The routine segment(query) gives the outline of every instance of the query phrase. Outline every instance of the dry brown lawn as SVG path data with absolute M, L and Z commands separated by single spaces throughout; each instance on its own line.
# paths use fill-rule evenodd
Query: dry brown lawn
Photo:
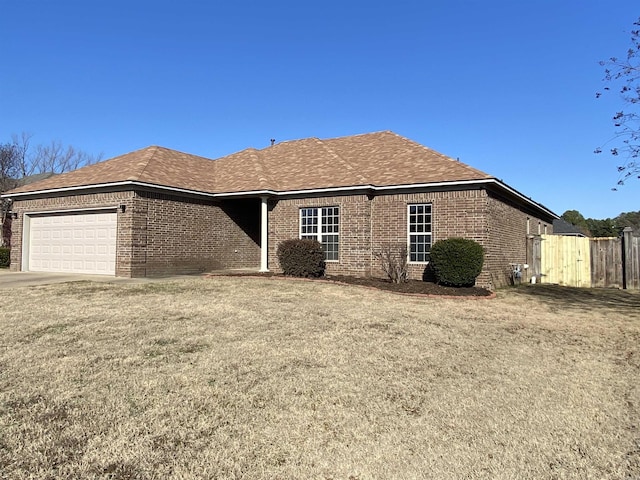
M 212 278 L 133 285 L 86 282 L 16 289 L 0 299 L 0 478 L 5 479 L 404 479 L 434 478 L 547 479 L 640 479 L 640 295 L 626 292 L 581 290 L 537 286 L 500 291 L 495 300 L 460 300 L 406 297 L 349 286 L 272 279 Z

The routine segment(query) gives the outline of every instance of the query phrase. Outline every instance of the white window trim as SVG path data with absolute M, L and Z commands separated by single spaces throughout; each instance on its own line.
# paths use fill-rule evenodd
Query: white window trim
M 317 211 L 318 224 L 317 225 L 316 240 L 322 244 L 322 208 L 337 208 L 339 221 L 338 226 L 338 259 L 333 260 L 329 260 L 325 259 L 325 263 L 339 263 L 341 254 L 340 241 L 341 219 L 340 209 L 339 205 L 329 205 L 325 206 L 319 206 L 299 207 L 299 227 L 298 238 L 302 239 L 303 235 L 302 228 L 302 214 L 303 210 L 310 209 L 316 209 Z M 312 234 L 305 233 L 304 236 L 311 236 Z
M 433 225 L 433 204 L 429 202 L 425 202 L 421 203 L 411 203 L 407 204 L 406 215 L 406 232 L 407 254 L 407 258 L 408 264 L 417 265 L 427 265 L 431 262 L 429 260 L 423 261 L 411 261 L 411 241 L 410 237 L 412 233 L 410 230 L 410 207 L 413 206 L 429 205 L 432 219 L 431 226 L 431 232 L 428 233 L 431 237 L 431 247 L 433 247 L 434 240 Z

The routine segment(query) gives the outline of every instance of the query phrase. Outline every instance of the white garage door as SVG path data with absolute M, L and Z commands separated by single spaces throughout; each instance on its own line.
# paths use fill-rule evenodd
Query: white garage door
M 29 270 L 45 272 L 64 272 L 94 274 L 115 275 L 117 215 L 114 211 L 104 213 L 92 213 L 32 216 L 30 220 L 29 247 Z

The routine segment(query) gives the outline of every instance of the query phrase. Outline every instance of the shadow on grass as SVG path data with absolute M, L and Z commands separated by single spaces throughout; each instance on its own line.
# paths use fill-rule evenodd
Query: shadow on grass
M 602 288 L 581 288 L 553 285 L 537 284 L 539 285 L 524 285 L 517 287 L 517 291 L 522 294 L 537 298 L 556 307 L 568 307 L 585 309 L 587 310 L 597 308 L 609 308 L 637 315 L 640 313 L 640 292 L 631 290 L 608 289 Z

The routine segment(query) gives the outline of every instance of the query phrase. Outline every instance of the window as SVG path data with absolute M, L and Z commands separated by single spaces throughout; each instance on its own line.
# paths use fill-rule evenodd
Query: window
M 317 240 L 322 244 L 325 254 L 326 261 L 337 261 L 339 250 L 339 207 L 323 207 L 321 208 L 304 208 L 300 209 L 300 238 Z
M 409 262 L 419 262 L 423 263 L 429 261 L 429 255 L 432 243 L 432 227 L 431 204 L 413 204 L 408 206 L 408 230 Z

